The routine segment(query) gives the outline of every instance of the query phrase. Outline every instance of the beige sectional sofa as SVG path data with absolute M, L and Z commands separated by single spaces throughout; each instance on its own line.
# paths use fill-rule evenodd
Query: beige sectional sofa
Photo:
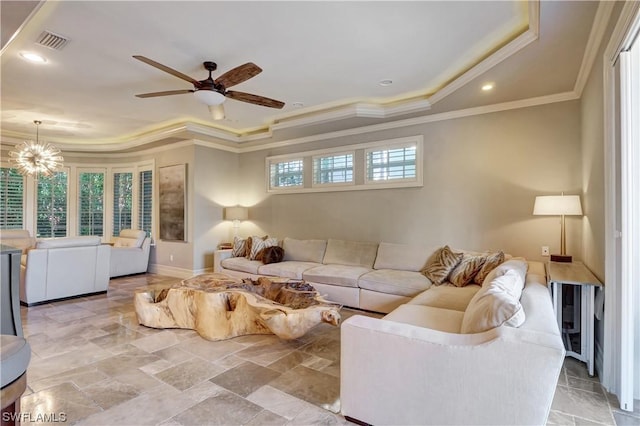
M 387 243 L 367 243 L 336 240 L 297 240 L 285 238 L 282 245 L 286 254 L 283 262 L 264 265 L 261 261 L 231 256 L 227 251 L 215 269 L 237 277 L 280 276 L 307 280 L 329 299 L 348 306 L 388 314 L 382 318 L 354 314 L 341 325 L 341 412 L 348 418 L 371 424 L 545 424 L 550 409 L 565 353 L 552 306 L 543 263 L 514 258 L 506 261 L 491 271 L 481 285 L 473 284 L 458 288 L 447 282 L 436 286 L 420 272 L 438 249 Z
M 217 271 L 239 277 L 277 276 L 306 280 L 328 299 L 344 305 L 361 309 L 387 313 L 431 286 L 431 282 L 419 272 L 435 249 L 398 244 L 348 241 L 335 239 L 323 240 L 299 240 L 285 237 L 281 244 L 284 250 L 284 261 L 265 265 L 260 260 L 250 260 L 244 257 L 231 257 L 231 251 L 226 251 L 220 258 L 220 264 L 213 267 Z

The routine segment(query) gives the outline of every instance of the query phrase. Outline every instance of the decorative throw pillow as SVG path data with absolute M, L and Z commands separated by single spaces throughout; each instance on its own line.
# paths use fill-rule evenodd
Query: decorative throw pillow
M 266 248 L 262 250 L 262 254 L 261 259 L 264 264 L 277 263 L 281 262 L 284 257 L 284 249 L 278 246 L 272 246 Z
M 232 251 L 232 257 L 246 257 L 247 253 L 248 239 L 238 238 L 240 237 L 234 237 L 234 239 Z
M 487 275 L 495 268 L 499 265 L 505 260 L 505 256 L 502 251 L 498 251 L 498 252 L 490 254 L 487 256 L 485 261 L 481 268 L 476 274 L 473 279 L 474 284 L 482 285 Z
M 460 262 L 451 272 L 449 276 L 449 281 L 457 287 L 463 287 L 474 282 L 473 281 L 475 276 L 482 268 L 486 260 L 486 256 L 477 256 L 468 254 L 464 254 Z
M 525 322 L 525 313 L 518 299 L 512 295 L 512 288 L 518 286 L 518 282 L 522 280 L 515 271 L 509 271 L 503 275 L 496 277 L 487 285 L 482 287 L 474 296 L 470 302 L 464 314 L 461 329 L 461 333 L 480 333 L 500 326 L 504 324 L 513 327 L 519 327 Z
M 463 257 L 463 253 L 454 253 L 447 245 L 438 250 L 438 252 L 433 256 L 429 262 L 420 272 L 433 282 L 433 284 L 438 285 L 442 284 L 447 278 L 452 270 L 456 267 Z
M 271 238 L 261 239 L 260 237 L 254 236 L 252 240 L 250 253 L 249 260 L 261 260 L 262 252 L 267 247 L 277 246 L 278 242 L 277 238 Z

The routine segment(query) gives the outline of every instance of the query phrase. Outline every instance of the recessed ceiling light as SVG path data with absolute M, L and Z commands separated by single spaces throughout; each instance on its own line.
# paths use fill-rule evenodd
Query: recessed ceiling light
M 383 79 L 379 81 L 379 85 L 384 86 L 389 86 L 393 84 L 393 81 L 390 79 Z
M 47 60 L 43 57 L 35 53 L 29 52 L 21 52 L 20 55 L 21 56 L 25 59 L 35 63 L 45 63 L 46 61 Z
M 292 106 L 296 108 L 300 108 L 304 106 L 304 103 L 300 102 L 294 102 L 293 101 Z
M 494 83 L 486 83 L 480 88 L 484 91 L 489 91 L 493 89 L 494 87 Z

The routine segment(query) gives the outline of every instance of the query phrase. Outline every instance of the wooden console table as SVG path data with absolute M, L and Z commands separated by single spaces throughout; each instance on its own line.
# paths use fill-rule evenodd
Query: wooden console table
M 552 288 L 553 303 L 559 329 L 562 335 L 568 355 L 586 363 L 590 375 L 594 376 L 594 302 L 595 288 L 603 285 L 582 262 L 575 261 L 570 263 L 556 262 L 549 262 L 548 267 L 549 283 Z M 571 285 L 580 295 L 580 328 L 574 327 L 570 330 L 564 327 L 563 322 L 563 300 L 562 285 Z M 574 351 L 570 341 L 570 334 L 580 333 L 580 352 Z M 579 301 L 574 300 L 574 305 Z M 574 322 L 578 319 L 574 318 Z

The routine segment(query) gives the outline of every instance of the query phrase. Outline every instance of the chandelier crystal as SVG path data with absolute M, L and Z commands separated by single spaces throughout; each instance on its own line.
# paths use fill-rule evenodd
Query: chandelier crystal
M 25 141 L 20 144 L 15 146 L 15 150 L 9 153 L 11 159 L 16 165 L 18 172 L 23 175 L 31 175 L 36 177 L 40 174 L 48 176 L 62 168 L 63 157 L 60 155 L 61 151 L 53 145 L 47 142 L 39 142 L 38 126 L 42 123 L 38 120 L 35 120 L 36 130 L 36 141 Z

